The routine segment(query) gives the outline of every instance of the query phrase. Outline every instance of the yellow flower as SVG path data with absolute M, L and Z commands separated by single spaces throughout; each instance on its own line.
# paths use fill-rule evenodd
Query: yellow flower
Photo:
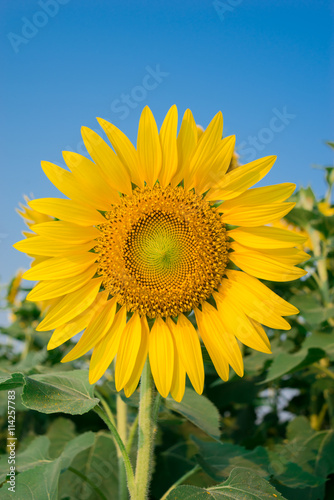
M 304 250 L 306 252 L 313 250 L 313 245 L 309 234 L 306 230 L 299 227 L 283 218 L 283 219 L 280 220 L 273 223 L 273 227 L 286 229 L 294 233 L 303 237 L 303 241 L 299 244 L 297 246 L 300 250 Z
M 178 402 L 183 398 L 186 373 L 198 394 L 203 391 L 204 371 L 199 335 L 203 341 L 221 379 L 228 380 L 230 364 L 238 375 L 243 376 L 243 362 L 237 339 L 254 349 L 270 353 L 270 344 L 261 323 L 272 328 L 289 329 L 290 325 L 282 316 L 296 314 L 298 310 L 267 288 L 257 278 L 278 281 L 295 280 L 306 273 L 295 265 L 309 256 L 294 247 L 305 239 L 301 235 L 266 225 L 279 219 L 292 209 L 295 203 L 283 203 L 296 188 L 292 183 L 249 189 L 266 175 L 275 161 L 275 156 L 265 157 L 226 173 L 234 152 L 235 136 L 222 138 L 223 116 L 219 112 L 201 134 L 190 110 L 186 111 L 177 137 L 177 108 L 172 105 L 159 131 L 149 107 L 144 109 L 140 119 L 136 149 L 125 135 L 111 123 L 98 119 L 114 150 L 93 131 L 84 126 L 82 136 L 92 161 L 76 153 L 64 152 L 64 158 L 69 170 L 42 161 L 42 168 L 49 179 L 68 199 L 46 198 L 30 201 L 29 206 L 40 213 L 58 219 L 36 224 L 31 227 L 36 236 L 17 243 L 14 248 L 46 259 L 25 272 L 25 279 L 41 280 L 27 296 L 31 301 L 57 299 L 37 330 L 55 330 L 48 346 L 51 350 L 84 330 L 80 340 L 62 361 L 74 360 L 93 349 L 90 364 L 90 383 L 99 380 L 116 356 L 115 381 L 117 390 L 124 389 L 126 396 L 131 395 L 137 386 L 147 355 L 156 386 L 164 398 L 170 393 Z
M 16 210 L 18 214 L 22 217 L 25 223 L 30 230 L 31 231 L 23 231 L 22 234 L 27 238 L 37 237 L 37 234 L 33 230 L 34 225 L 46 222 L 54 221 L 56 219 L 46 214 L 41 213 L 29 207 L 19 203 L 20 209 Z M 34 301 L 40 309 L 42 313 L 45 313 L 52 305 L 56 303 L 57 299 L 53 298 L 54 299 Z M 51 257 L 44 255 L 40 255 L 38 251 L 36 254 L 28 252 L 27 253 L 33 260 L 30 267 L 32 267 L 40 263 L 45 261 Z M 28 196 L 24 196 L 25 202 L 29 205 L 30 200 Z M 18 273 L 20 276 L 20 283 L 23 277 L 23 271 Z
M 19 302 L 17 298 L 18 292 L 20 291 L 20 287 L 24 271 L 20 269 L 19 269 L 16 274 L 15 276 L 10 283 L 8 288 L 7 299 L 8 303 L 12 305 L 17 305 Z
M 318 203 L 318 208 L 321 213 L 326 216 L 333 216 L 334 214 L 334 207 L 331 207 L 329 203 L 329 202 L 324 201 Z

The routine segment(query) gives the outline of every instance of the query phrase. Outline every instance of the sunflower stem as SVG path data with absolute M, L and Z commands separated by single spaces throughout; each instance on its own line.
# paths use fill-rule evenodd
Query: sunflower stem
M 94 409 L 94 410 L 106 424 L 113 436 L 119 448 L 123 458 L 126 474 L 127 484 L 131 499 L 136 497 L 134 495 L 135 493 L 135 486 L 134 475 L 130 459 L 127 452 L 124 444 L 115 426 L 114 426 L 105 412 L 101 407 L 97 406 Z
M 130 498 L 132 500 L 147 500 L 148 496 L 148 492 L 151 475 L 151 463 L 153 451 L 154 425 L 152 414 L 153 388 L 152 377 L 148 360 L 147 359 L 141 376 L 140 397 L 139 412 L 138 435 L 138 445 L 135 480 L 136 484 L 136 489 L 135 496 Z
M 118 392 L 116 399 L 117 423 L 117 428 L 119 435 L 123 442 L 123 443 L 127 443 L 127 405 L 122 399 Z M 119 491 L 119 500 L 127 500 L 128 496 L 125 467 L 123 461 L 122 453 L 118 447 L 117 451 L 118 461 L 118 467 L 119 475 L 118 479 Z
M 137 415 L 131 426 L 129 432 L 129 436 L 126 445 L 126 449 L 129 454 L 130 454 L 133 442 L 138 426 L 139 415 L 137 413 Z

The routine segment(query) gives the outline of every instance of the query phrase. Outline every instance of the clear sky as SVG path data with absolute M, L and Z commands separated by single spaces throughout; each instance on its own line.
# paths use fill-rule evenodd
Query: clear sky
M 333 13 L 330 0 L 201 0 L 139 1 L 37 0 L 0 0 L 1 68 L 1 214 L 0 237 L 1 263 L 0 280 L 6 283 L 18 268 L 28 266 L 29 259 L 10 246 L 20 238 L 24 225 L 14 210 L 24 194 L 32 194 L 36 197 L 59 196 L 42 171 L 39 161 L 46 160 L 62 165 L 61 150 L 84 152 L 79 130 L 82 125 L 98 130 L 97 115 L 113 122 L 135 141 L 138 122 L 142 107 L 150 105 L 159 125 L 172 103 L 178 105 L 180 117 L 188 106 L 193 111 L 196 121 L 205 127 L 218 110 L 223 111 L 225 135 L 235 134 L 243 163 L 272 153 L 278 156 L 277 162 L 265 180 L 266 184 L 290 181 L 300 185 L 311 184 L 319 197 L 325 192 L 321 171 L 312 169 L 312 164 L 332 164 L 331 151 L 324 144 L 324 140 L 333 140 L 333 80 L 331 76 L 333 52 Z

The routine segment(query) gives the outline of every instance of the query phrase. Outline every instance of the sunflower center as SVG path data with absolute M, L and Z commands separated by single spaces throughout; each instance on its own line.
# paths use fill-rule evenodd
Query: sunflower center
M 122 198 L 121 203 L 106 215 L 108 222 L 100 226 L 101 234 L 96 250 L 98 254 L 98 272 L 103 278 L 103 287 L 113 295 L 117 295 L 121 304 L 125 304 L 128 310 L 138 312 L 152 318 L 158 316 L 176 316 L 180 313 L 189 311 L 210 297 L 211 293 L 218 287 L 227 263 L 227 239 L 224 225 L 217 211 L 199 196 L 180 187 L 163 189 L 159 187 L 135 189 L 132 196 Z

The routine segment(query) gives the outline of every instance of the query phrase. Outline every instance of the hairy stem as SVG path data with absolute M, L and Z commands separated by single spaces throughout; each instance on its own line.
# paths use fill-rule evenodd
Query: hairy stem
M 116 399 L 117 417 L 117 428 L 119 435 L 123 442 L 123 443 L 127 443 L 127 405 L 122 399 L 118 392 Z M 126 474 L 122 454 L 119 448 L 117 450 L 119 478 L 118 477 L 119 491 L 119 500 L 127 500 L 128 496 L 126 480 Z
M 138 445 L 136 469 L 136 474 L 135 478 L 136 486 L 136 493 L 133 500 L 147 500 L 148 496 L 148 492 L 151 475 L 151 463 L 153 451 L 153 434 L 154 425 L 152 417 L 152 377 L 148 360 L 147 359 L 142 373 L 140 391 L 139 419 L 138 430 Z

